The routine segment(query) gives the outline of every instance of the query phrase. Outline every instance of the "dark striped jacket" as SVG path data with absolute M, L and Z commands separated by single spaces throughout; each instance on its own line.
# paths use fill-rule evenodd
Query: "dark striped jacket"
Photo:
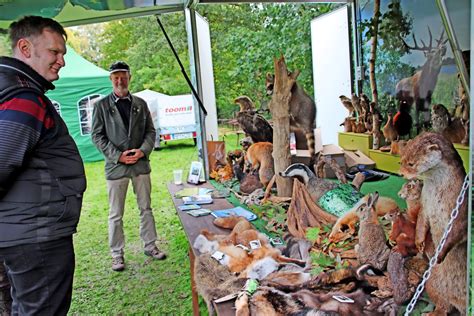
M 29 243 L 38 243 L 72 235 L 75 231 L 79 218 L 83 193 L 86 187 L 85 174 L 82 161 L 77 148 L 62 118 L 58 115 L 50 101 L 44 94 L 48 89 L 55 89 L 53 85 L 24 63 L 14 58 L 0 57 L 0 207 L 0 248 Z

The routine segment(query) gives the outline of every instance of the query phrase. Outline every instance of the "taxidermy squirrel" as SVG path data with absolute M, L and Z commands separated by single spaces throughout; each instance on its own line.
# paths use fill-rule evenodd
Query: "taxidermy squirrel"
M 289 102 L 290 128 L 299 128 L 303 130 L 305 134 L 310 157 L 314 157 L 315 143 L 314 132 L 316 121 L 316 114 L 317 110 L 314 102 L 296 81 L 291 90 L 291 97 Z M 274 83 L 275 78 L 273 74 L 267 73 L 266 78 L 266 89 L 267 95 L 273 95 Z
M 248 149 L 245 156 L 246 166 L 245 168 L 247 173 L 258 170 L 259 178 L 265 188 L 271 180 L 274 175 L 274 162 L 272 154 L 273 149 L 273 145 L 268 142 L 253 143 Z
M 415 244 L 415 233 L 416 221 L 411 221 L 406 214 L 405 214 L 400 211 L 395 212 L 387 214 L 387 218 L 391 220 L 392 224 L 392 228 L 389 237 L 390 240 L 396 243 L 396 246 L 392 249 L 398 252 L 404 257 L 417 255 L 418 251 Z
M 407 182 L 403 185 L 398 193 L 398 196 L 406 201 L 407 207 L 407 215 L 409 220 L 416 223 L 421 207 L 421 193 L 423 185 L 423 181 L 416 179 L 412 179 Z
M 418 249 L 423 250 L 426 243 L 426 237 L 429 230 L 436 248 L 439 244 L 451 216 L 451 212 L 456 205 L 456 201 L 463 185 L 465 174 L 461 158 L 451 143 L 438 133 L 424 133 L 409 142 L 402 155 L 400 172 L 405 178 L 410 179 L 418 178 L 423 180 L 423 187 L 421 193 L 421 201 L 422 207 L 418 216 L 415 241 Z M 448 236 L 445 244 L 438 257 L 438 264 L 434 266 L 431 276 L 426 284 L 426 290 L 430 298 L 436 306 L 434 313 L 445 315 L 456 308 L 461 315 L 466 315 L 466 299 L 467 225 L 468 221 L 467 196 L 459 209 L 459 213 Z
M 367 194 L 357 203 L 345 214 L 337 220 L 333 227 L 329 236 L 329 240 L 332 242 L 337 242 L 339 241 L 349 234 L 354 234 L 356 230 L 355 226 L 359 221 L 359 215 L 357 211 L 360 207 L 368 203 L 368 201 L 371 195 Z M 396 202 L 392 199 L 387 197 L 379 196 L 374 205 L 376 213 L 378 217 L 383 216 L 391 212 L 397 212 L 399 208 Z M 343 232 L 343 228 L 348 227 L 347 232 Z
M 390 250 L 386 243 L 386 238 L 384 230 L 380 223 L 379 224 L 377 213 L 375 209 L 375 205 L 379 196 L 377 192 L 376 192 L 369 195 L 367 202 L 362 204 L 356 211 L 357 214 L 360 219 L 358 237 L 357 254 L 357 258 L 360 265 L 369 264 L 373 267 L 382 271 L 385 270 L 390 253 Z

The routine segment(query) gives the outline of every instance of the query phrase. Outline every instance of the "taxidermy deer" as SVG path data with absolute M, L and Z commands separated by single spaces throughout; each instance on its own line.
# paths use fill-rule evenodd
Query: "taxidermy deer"
M 404 44 L 408 49 L 420 51 L 424 53 L 426 60 L 422 67 L 413 76 L 401 79 L 396 85 L 396 93 L 397 99 L 401 102 L 405 101 L 411 106 L 415 101 L 416 107 L 416 112 L 417 128 L 420 129 L 422 125 L 429 123 L 429 111 L 432 95 L 437 83 L 438 77 L 442 64 L 444 55 L 446 54 L 446 45 L 447 39 L 444 39 L 444 29 L 436 42 L 436 46 L 433 46 L 432 39 L 432 33 L 428 26 L 429 38 L 429 45 L 427 45 L 421 40 L 422 46 L 418 45 L 414 33 L 413 36 L 414 46 L 410 46 L 403 40 Z M 422 119 L 418 118 L 421 113 Z

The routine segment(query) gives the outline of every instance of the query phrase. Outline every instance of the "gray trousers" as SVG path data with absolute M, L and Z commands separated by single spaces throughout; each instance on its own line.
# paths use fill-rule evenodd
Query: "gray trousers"
M 109 205 L 110 207 L 108 220 L 109 224 L 109 244 L 111 251 L 112 257 L 124 256 L 125 238 L 123 228 L 123 219 L 124 209 L 127 191 L 130 180 L 131 180 L 136 198 L 138 207 L 140 212 L 140 237 L 143 242 L 145 251 L 154 249 L 157 236 L 155 222 L 151 207 L 151 183 L 150 174 L 144 174 L 129 178 L 123 178 L 115 180 L 107 180 L 108 193 L 109 197 Z

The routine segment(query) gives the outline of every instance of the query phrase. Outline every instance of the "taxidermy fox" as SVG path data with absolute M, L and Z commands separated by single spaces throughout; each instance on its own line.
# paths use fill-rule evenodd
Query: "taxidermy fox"
M 400 172 L 406 179 L 423 179 L 423 187 L 421 193 L 421 203 L 422 207 L 417 220 L 415 241 L 418 249 L 422 250 L 426 244 L 428 232 L 431 232 L 433 243 L 437 247 L 441 240 L 463 184 L 465 173 L 461 158 L 451 143 L 438 133 L 423 133 L 408 143 L 401 158 Z M 468 220 L 467 197 L 465 196 L 457 217 L 438 257 L 438 263 L 434 267 L 431 275 L 426 284 L 426 290 L 430 298 L 436 306 L 434 314 L 439 315 L 448 314 L 455 307 L 461 315 L 466 315 L 466 298 L 467 228 Z
M 290 128 L 299 128 L 303 130 L 305 134 L 310 157 L 313 157 L 315 153 L 314 151 L 315 143 L 314 133 L 316 118 L 316 106 L 314 102 L 296 81 L 291 91 L 291 97 L 289 103 L 290 113 Z M 273 95 L 275 76 L 267 72 L 266 79 L 266 87 L 267 95 Z
M 246 153 L 245 159 L 246 171 L 250 172 L 258 170 L 259 177 L 262 184 L 266 187 L 274 175 L 274 162 L 272 154 L 273 149 L 273 145 L 268 142 L 260 142 L 251 145 L 248 149 Z
M 359 215 L 356 211 L 363 205 L 367 204 L 370 194 L 367 194 L 358 202 L 345 214 L 337 220 L 333 227 L 329 236 L 329 240 L 332 242 L 336 242 L 341 240 L 346 235 L 355 233 L 355 226 L 359 221 Z M 379 196 L 374 205 L 375 211 L 378 217 L 383 216 L 390 212 L 395 212 L 399 210 L 398 204 L 392 199 L 387 197 Z M 345 227 L 348 227 L 348 231 L 346 233 L 341 230 Z
M 230 216 L 216 220 L 216 226 L 233 229 L 230 235 L 217 235 L 206 230 L 201 231 L 201 238 L 196 238 L 194 247 L 201 251 L 200 249 L 206 249 L 219 250 L 229 257 L 225 263 L 231 272 L 238 273 L 243 277 L 255 271 L 254 265 L 259 261 L 266 258 L 272 258 L 276 263 L 281 264 L 292 263 L 304 267 L 307 263 L 304 261 L 283 256 L 279 249 L 272 247 L 269 242 L 267 236 L 255 230 L 251 224 L 244 218 L 240 217 Z M 259 241 L 261 247 L 252 249 L 251 244 L 255 241 Z M 214 244 L 214 247 L 207 247 L 208 243 Z

